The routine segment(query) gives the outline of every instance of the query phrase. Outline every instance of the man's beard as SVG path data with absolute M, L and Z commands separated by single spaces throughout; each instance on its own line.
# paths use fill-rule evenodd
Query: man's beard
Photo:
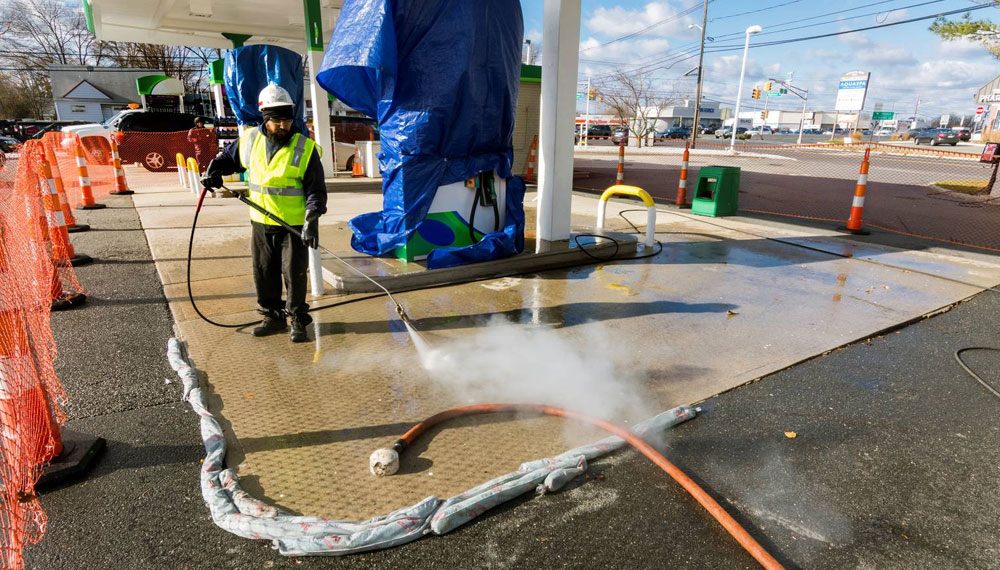
M 265 129 L 268 131 L 265 136 L 274 143 L 280 145 L 284 145 L 290 140 L 293 135 L 292 129 L 289 129 L 280 134 L 276 134 L 270 131 L 270 129 Z

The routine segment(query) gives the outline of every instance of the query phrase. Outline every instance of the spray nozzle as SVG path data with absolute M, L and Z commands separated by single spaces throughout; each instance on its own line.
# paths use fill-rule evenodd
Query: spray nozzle
M 396 303 L 396 309 L 397 313 L 403 322 L 409 324 L 410 320 L 408 316 L 405 312 L 402 306 Z

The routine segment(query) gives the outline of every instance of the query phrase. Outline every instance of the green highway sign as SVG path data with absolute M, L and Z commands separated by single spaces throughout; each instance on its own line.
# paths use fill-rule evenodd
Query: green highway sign
M 789 91 L 785 88 L 782 88 L 778 91 L 782 94 L 787 94 L 788 92 Z
M 584 95 L 583 93 L 577 93 L 576 96 L 577 100 L 582 100 Z
M 894 112 L 877 111 L 872 113 L 872 120 L 878 121 L 883 120 L 892 120 L 894 117 Z
M 770 91 L 766 93 L 767 96 L 772 97 L 779 97 L 783 94 L 782 93 L 777 91 Z

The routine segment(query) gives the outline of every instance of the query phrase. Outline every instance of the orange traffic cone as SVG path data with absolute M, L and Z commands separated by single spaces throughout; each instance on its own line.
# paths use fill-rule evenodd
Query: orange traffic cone
M 535 135 L 529 151 L 528 159 L 526 163 L 525 168 L 522 174 L 522 179 L 528 182 L 535 182 L 535 173 L 538 139 L 538 135 Z
M 364 173 L 361 161 L 360 147 L 356 147 L 356 151 L 353 163 L 352 174 L 353 177 L 363 177 Z
M 686 206 L 686 193 L 688 173 L 690 140 L 685 143 L 685 149 L 682 156 L 682 162 L 679 183 L 675 203 L 675 205 L 682 208 Z
M 94 198 L 87 166 L 84 149 L 80 138 L 76 137 L 74 148 L 79 182 L 81 187 L 82 203 L 78 208 L 84 210 L 105 208 L 107 205 L 96 203 Z
M 112 137 L 109 139 L 111 148 L 112 161 L 115 171 L 115 190 L 109 193 L 113 195 L 130 195 L 135 193 L 128 188 L 119 153 L 118 146 L 114 138 L 115 133 L 112 133 Z
M 865 235 L 870 233 L 862 228 L 862 220 L 869 167 L 869 157 L 870 149 L 866 149 L 861 167 L 859 176 L 856 186 L 849 219 L 845 227 L 839 229 L 845 229 L 853 234 L 860 235 Z

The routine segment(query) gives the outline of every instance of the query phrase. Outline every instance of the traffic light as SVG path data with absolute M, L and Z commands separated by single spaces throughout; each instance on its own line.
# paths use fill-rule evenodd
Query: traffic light
M 588 99 L 591 100 L 595 100 L 597 97 L 597 92 L 596 88 L 591 88 L 588 93 Z
M 765 84 L 764 89 L 764 91 L 770 92 L 772 89 L 773 83 L 770 81 L 769 81 Z
M 760 99 L 761 97 L 761 91 L 759 88 L 755 87 L 752 92 L 752 98 L 755 99 Z

